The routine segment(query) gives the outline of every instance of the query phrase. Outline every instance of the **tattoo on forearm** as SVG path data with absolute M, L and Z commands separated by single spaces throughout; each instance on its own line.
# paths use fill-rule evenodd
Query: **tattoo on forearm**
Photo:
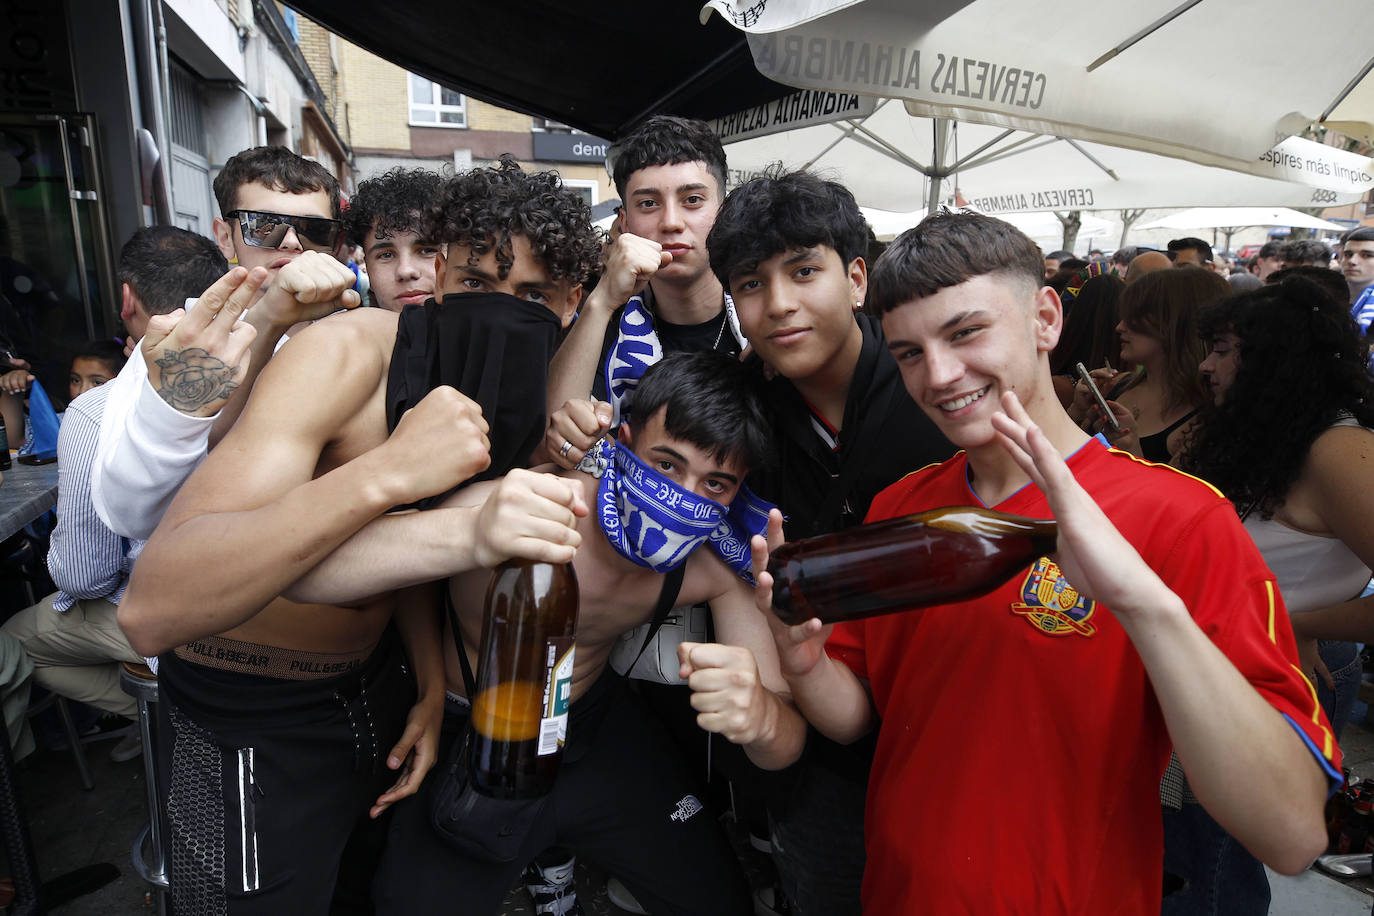
M 216 400 L 227 399 L 240 384 L 232 379 L 237 373 L 237 367 L 230 366 L 204 349 L 199 347 L 180 350 L 165 350 L 156 361 L 162 372 L 158 393 L 169 405 L 184 413 L 191 413 Z

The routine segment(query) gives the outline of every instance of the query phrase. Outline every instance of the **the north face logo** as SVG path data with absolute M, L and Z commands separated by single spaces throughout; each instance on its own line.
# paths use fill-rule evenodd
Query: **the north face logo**
M 703 806 L 695 796 L 689 794 L 676 803 L 675 809 L 670 815 L 670 819 L 679 822 L 684 822 L 697 813 L 702 810 Z

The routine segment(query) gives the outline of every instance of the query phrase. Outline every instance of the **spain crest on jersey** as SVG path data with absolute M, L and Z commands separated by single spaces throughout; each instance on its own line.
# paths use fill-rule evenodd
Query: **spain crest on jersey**
M 1047 558 L 1041 557 L 1027 575 L 1021 587 L 1021 601 L 1010 606 L 1013 613 L 1025 617 L 1035 628 L 1048 635 L 1056 636 L 1075 635 L 1090 637 L 1095 634 L 1095 626 L 1091 621 L 1096 603 L 1081 595 L 1063 576 L 1058 566 Z

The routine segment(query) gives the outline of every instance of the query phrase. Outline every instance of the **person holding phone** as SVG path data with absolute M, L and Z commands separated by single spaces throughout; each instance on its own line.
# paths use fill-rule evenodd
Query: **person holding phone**
M 1201 312 L 1231 292 L 1228 283 L 1209 271 L 1183 269 L 1153 272 L 1126 287 L 1120 299 L 1121 320 L 1117 326 L 1123 363 L 1139 368 L 1129 371 L 1094 370 L 1093 374 L 1121 428 L 1120 433 L 1110 427 L 1103 410 L 1091 402 L 1092 395 L 1084 385 L 1075 395 L 1075 406 L 1087 432 L 1103 432 L 1113 446 L 1154 462 L 1167 463 L 1177 454 L 1195 426 L 1197 411 L 1208 400 L 1196 368 L 1204 355 L 1197 322 Z

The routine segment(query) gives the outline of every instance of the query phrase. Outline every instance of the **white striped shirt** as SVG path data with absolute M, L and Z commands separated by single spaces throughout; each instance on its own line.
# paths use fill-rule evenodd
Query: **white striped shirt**
M 105 384 L 83 394 L 70 404 L 62 420 L 57 444 L 59 476 L 57 523 L 51 537 L 48 558 L 49 573 L 59 590 L 52 606 L 59 611 L 66 611 L 79 599 L 103 598 L 118 604 L 127 586 L 131 569 L 143 542 L 132 542 L 111 531 L 98 517 L 91 499 L 90 481 L 97 448 L 99 429 L 109 391 Z

